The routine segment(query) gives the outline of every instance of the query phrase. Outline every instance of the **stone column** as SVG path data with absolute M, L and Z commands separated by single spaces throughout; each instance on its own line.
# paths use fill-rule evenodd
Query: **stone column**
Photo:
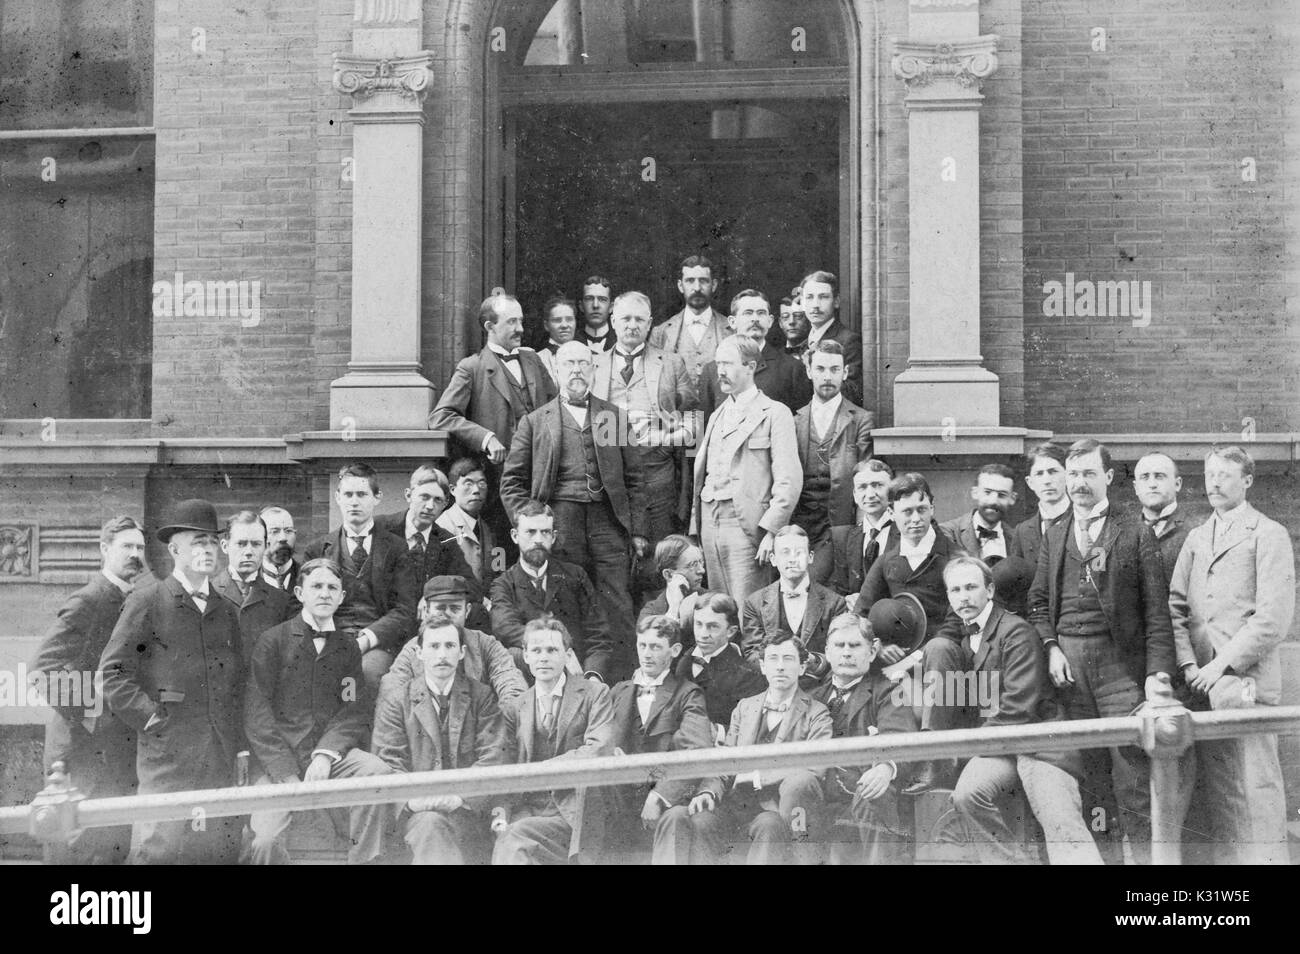
M 431 77 L 432 53 L 421 49 L 422 24 L 420 0 L 356 0 L 352 53 L 335 54 L 333 87 L 351 96 L 354 104 L 347 114 L 353 125 L 352 336 L 348 373 L 330 384 L 330 430 L 390 430 L 425 429 L 433 399 L 434 387 L 420 372 L 421 192 L 423 102 Z
M 908 37 L 892 41 L 892 71 L 907 87 L 909 182 L 910 352 L 907 367 L 895 380 L 894 427 L 998 427 L 999 423 L 998 377 L 984 368 L 980 348 L 980 227 L 979 114 L 982 81 L 997 69 L 997 35 L 979 35 L 978 0 L 911 0 Z

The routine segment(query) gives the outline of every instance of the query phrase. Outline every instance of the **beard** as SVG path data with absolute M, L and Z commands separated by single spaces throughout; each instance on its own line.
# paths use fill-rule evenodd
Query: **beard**
M 293 547 L 286 542 L 283 542 L 275 546 L 269 553 L 270 561 L 277 566 L 283 566 L 291 560 L 293 555 Z
M 550 550 L 543 546 L 538 545 L 524 551 L 520 552 L 521 559 L 530 566 L 535 567 L 540 567 L 549 560 Z

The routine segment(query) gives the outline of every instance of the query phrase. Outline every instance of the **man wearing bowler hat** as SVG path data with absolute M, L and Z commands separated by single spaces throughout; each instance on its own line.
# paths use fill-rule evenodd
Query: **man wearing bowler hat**
M 242 692 L 245 671 L 237 607 L 211 587 L 210 579 L 216 572 L 220 529 L 212 503 L 193 498 L 177 505 L 170 521 L 156 532 L 174 561 L 172 574 L 157 585 L 135 590 L 128 597 L 100 661 L 106 697 L 111 710 L 137 733 L 137 768 L 141 795 L 232 786 L 237 754 L 245 748 L 242 726 Z M 197 815 L 187 820 L 136 823 L 132 840 L 132 860 L 137 863 L 235 863 L 240 849 L 242 818 Z

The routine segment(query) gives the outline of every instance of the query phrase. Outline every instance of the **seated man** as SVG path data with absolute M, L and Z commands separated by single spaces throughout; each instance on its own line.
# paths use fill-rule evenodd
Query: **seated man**
M 526 661 L 536 682 L 506 714 L 506 762 L 527 763 L 561 759 L 585 759 L 611 754 L 613 737 L 613 714 L 608 690 L 595 678 L 583 679 L 566 626 L 555 617 L 543 616 L 525 624 L 523 638 Z M 493 800 L 491 828 L 497 837 L 492 864 L 562 864 L 586 854 L 590 858 L 598 854 L 602 838 L 601 811 L 585 811 L 588 792 L 580 789 L 502 795 Z
M 701 813 L 696 822 L 715 861 L 721 861 L 727 845 L 741 831 L 745 831 L 751 844 L 746 858 L 748 864 L 816 863 L 819 859 L 824 805 L 823 770 L 797 769 L 745 772 L 728 780 L 717 811 Z M 767 691 L 741 701 L 733 713 L 725 744 L 729 746 L 757 745 L 832 738 L 833 722 L 827 708 L 799 688 L 799 680 L 805 670 L 808 650 L 789 633 L 777 633 L 768 638 L 763 648 L 762 669 L 770 685 Z
M 984 562 L 968 555 L 951 559 L 943 571 L 951 605 L 963 622 L 965 635 L 960 645 L 948 640 L 938 641 L 947 645 L 935 705 L 958 712 L 957 727 L 1023 725 L 1065 717 L 1048 680 L 1046 661 L 1037 633 L 1026 621 L 995 604 L 993 574 Z M 964 766 L 953 793 L 953 803 L 985 847 L 987 862 L 1020 863 L 1026 859 L 1003 817 L 998 803 L 1022 789 L 1045 835 L 1049 859 L 1054 864 L 1102 864 L 1101 857 L 1084 822 L 1078 779 L 1083 770 L 1079 752 L 975 757 Z
M 472 680 L 482 683 L 492 690 L 500 707 L 505 710 L 528 688 L 523 676 L 510 654 L 495 637 L 477 630 L 466 628 L 470 594 L 466 581 L 456 576 L 437 576 L 426 583 L 418 609 L 421 621 L 435 614 L 445 615 L 462 628 L 463 654 L 459 670 Z M 422 648 L 418 639 L 413 639 L 404 646 L 381 684 L 381 693 L 392 683 L 408 681 L 417 671 Z
M 412 677 L 404 683 L 386 681 L 376 709 L 373 752 L 396 772 L 417 772 L 499 765 L 505 761 L 504 722 L 492 691 L 459 670 L 464 653 L 464 629 L 445 615 L 434 613 L 423 621 L 419 638 L 420 652 Z M 416 864 L 460 864 L 487 860 L 487 844 L 483 811 L 489 799 L 445 795 L 412 798 L 398 812 L 398 822 Z
M 700 686 L 704 693 L 707 712 L 714 729 L 714 735 L 719 744 L 725 739 L 732 712 L 742 699 L 763 692 L 767 685 L 765 677 L 746 664 L 735 641 L 740 631 L 738 610 L 735 601 L 723 592 L 707 592 L 700 597 L 693 612 L 694 648 L 676 661 L 675 672 L 679 678 L 688 679 Z
M 259 768 L 252 784 L 271 784 L 388 774 L 388 765 L 363 749 L 370 735 L 370 708 L 364 700 L 361 654 L 358 644 L 336 628 L 333 615 L 343 598 L 343 574 L 333 560 L 315 559 L 302 566 L 294 594 L 303 607 L 299 616 L 265 631 L 252 654 L 251 675 L 246 688 L 244 727 Z M 293 816 L 288 810 L 254 811 L 248 819 L 253 838 L 243 860 L 255 864 L 287 864 L 290 860 L 284 837 Z M 365 863 L 380 855 L 386 805 L 359 805 L 351 808 L 349 863 Z
M 807 685 L 811 688 L 827 671 L 823 653 L 828 625 L 844 608 L 844 599 L 811 578 L 809 538 L 802 528 L 789 524 L 775 534 L 774 561 L 780 574 L 779 580 L 750 595 L 744 603 L 741 648 L 748 663 L 757 668 L 761 648 L 768 637 L 779 632 L 793 633 L 809 651 Z
M 654 556 L 655 565 L 660 577 L 665 583 L 665 589 L 647 601 L 640 611 L 639 620 L 648 616 L 669 615 L 685 625 L 683 609 L 688 596 L 701 594 L 704 574 L 704 560 L 702 551 L 685 535 L 673 534 L 666 537 L 656 545 Z
M 841 614 L 832 621 L 826 643 L 826 657 L 831 674 L 809 695 L 826 706 L 831 715 L 834 738 L 869 736 L 881 733 L 917 731 L 917 720 L 910 706 L 897 704 L 894 684 L 871 665 L 879 650 L 880 638 L 871 633 L 869 624 L 852 614 Z M 911 864 L 913 856 L 911 817 L 899 818 L 899 766 L 889 760 L 865 766 L 835 768 L 826 772 L 825 787 L 827 804 L 841 816 L 848 815 L 857 830 L 861 845 L 843 844 L 836 838 L 830 846 L 830 863 Z
M 510 535 L 519 547 L 519 560 L 494 581 L 491 594 L 493 633 L 510 652 L 521 669 L 525 669 L 523 637 L 527 623 L 547 613 L 564 624 L 585 674 L 607 681 L 613 664 L 613 644 L 607 629 L 605 616 L 591 581 L 581 568 L 550 557 L 555 541 L 554 515 L 549 505 L 530 500 L 515 513 L 516 524 Z
M 631 679 L 618 684 L 612 691 L 614 745 L 625 754 L 677 751 L 714 747 L 714 737 L 705 706 L 704 694 L 696 684 L 673 673 L 671 666 L 682 650 L 680 623 L 663 615 L 643 618 L 637 625 L 636 646 L 640 665 Z M 710 810 L 716 799 L 717 779 L 696 780 L 661 780 L 655 783 L 621 787 L 611 790 L 613 839 L 622 847 L 633 849 L 644 843 L 640 830 L 653 831 L 652 864 L 685 864 L 704 860 L 702 845 L 697 848 L 694 821 L 701 811 Z

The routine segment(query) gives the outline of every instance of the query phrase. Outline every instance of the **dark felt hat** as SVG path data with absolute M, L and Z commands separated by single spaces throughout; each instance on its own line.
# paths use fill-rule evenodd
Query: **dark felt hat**
M 995 587 L 995 597 L 998 603 L 1015 605 L 1022 601 L 1033 581 L 1036 568 L 1020 557 L 1011 556 L 997 561 L 990 567 Z
M 178 531 L 186 530 L 219 534 L 224 531 L 218 524 L 215 507 L 209 501 L 195 498 L 183 501 L 175 506 L 171 513 L 169 522 L 157 530 L 156 536 L 164 544 Z
M 443 597 L 453 597 L 463 599 L 469 599 L 469 590 L 466 582 L 461 576 L 444 575 L 433 577 L 425 583 L 423 590 L 423 599 L 428 600 Z
M 867 616 L 875 636 L 884 644 L 894 644 L 908 651 L 916 649 L 924 640 L 927 627 L 927 620 L 924 608 L 917 597 L 909 593 L 901 593 L 897 597 L 879 600 L 871 606 Z

